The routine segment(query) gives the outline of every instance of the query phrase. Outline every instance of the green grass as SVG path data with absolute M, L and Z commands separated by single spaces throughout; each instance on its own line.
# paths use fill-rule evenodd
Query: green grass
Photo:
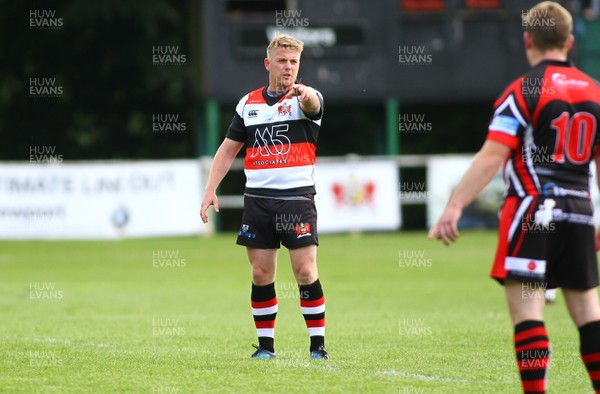
M 277 360 L 250 360 L 251 344 L 256 342 L 249 303 L 250 271 L 243 248 L 234 245 L 233 233 L 207 238 L 150 239 L 109 242 L 0 242 L 0 392 L 23 393 L 47 392 L 68 393 L 109 392 L 163 393 L 244 392 L 302 393 L 520 393 L 520 389 L 512 345 L 512 334 L 501 287 L 488 277 L 496 243 L 494 232 L 464 232 L 458 244 L 449 248 L 425 238 L 424 233 L 413 233 L 322 236 L 319 251 L 319 267 L 327 304 L 327 347 L 332 360 L 312 363 L 308 358 L 308 339 L 286 251 L 281 249 L 277 286 L 280 306 L 276 327 Z M 553 348 L 549 379 L 550 393 L 588 393 L 592 390 L 578 353 L 578 336 L 559 295 L 556 305 L 546 309 L 546 319 Z M 153 253 L 176 253 L 182 267 L 153 267 Z M 422 267 L 407 267 L 399 262 L 400 253 L 421 260 Z M 38 287 L 55 287 L 46 294 Z

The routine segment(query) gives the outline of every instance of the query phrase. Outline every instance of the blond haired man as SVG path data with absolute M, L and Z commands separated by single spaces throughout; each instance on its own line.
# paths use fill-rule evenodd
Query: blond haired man
M 329 359 L 324 343 L 325 323 L 325 305 L 322 288 L 318 276 L 316 259 L 318 242 L 316 209 L 314 199 L 316 193 L 314 180 L 316 143 L 323 114 L 323 99 L 321 94 L 311 87 L 296 83 L 303 46 L 302 42 L 288 35 L 278 35 L 273 38 L 268 47 L 264 65 L 269 75 L 269 84 L 247 94 L 240 100 L 225 139 L 215 155 L 201 207 L 200 215 L 205 224 L 208 220 L 206 212 L 211 204 L 218 213 L 216 189 L 230 168 L 232 161 L 245 144 L 245 166 L 246 182 L 242 222 L 236 243 L 245 246 L 252 270 L 251 304 L 259 344 L 252 358 L 275 358 L 274 329 L 278 306 L 274 282 L 276 273 L 278 251 L 281 243 L 288 249 L 292 267 L 299 288 L 301 310 L 306 322 L 310 338 L 310 359 Z
M 429 231 L 429 237 L 440 239 L 447 245 L 458 238 L 457 223 L 463 210 L 493 177 L 503 163 L 506 193 L 500 213 L 498 246 L 491 276 L 503 284 L 514 329 L 514 345 L 524 393 L 544 393 L 546 389 L 546 373 L 550 355 L 550 344 L 543 320 L 544 302 L 544 289 L 561 287 L 570 314 L 580 333 L 580 351 L 596 392 L 600 393 L 600 309 L 596 287 L 599 283 L 595 244 L 593 213 L 590 197 L 590 164 L 593 160 L 600 175 L 600 150 L 598 146 L 598 122 L 600 118 L 600 89 L 598 83 L 567 62 L 567 53 L 573 47 L 572 19 L 569 13 L 556 2 L 544 1 L 531 8 L 523 18 L 526 57 L 532 68 L 508 87 L 496 101 L 486 141 L 454 192 L 441 216 Z

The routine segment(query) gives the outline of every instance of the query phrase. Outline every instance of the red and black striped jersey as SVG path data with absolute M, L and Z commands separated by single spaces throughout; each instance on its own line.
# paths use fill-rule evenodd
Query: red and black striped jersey
M 316 158 L 316 144 L 323 114 L 323 103 L 322 94 L 316 92 L 321 104 L 319 112 L 313 115 L 304 113 L 300 107 L 298 97 L 286 98 L 284 94 L 274 97 L 268 95 L 266 86 L 246 94 L 239 102 L 236 108 L 236 113 L 226 135 L 230 139 L 245 143 L 246 148 L 245 157 L 246 193 L 267 196 L 290 196 L 316 194 L 314 177 Z
M 546 60 L 541 62 L 511 84 L 501 95 L 494 105 L 494 114 L 489 126 L 487 139 L 502 143 L 513 149 L 504 166 L 504 175 L 507 195 L 526 196 L 568 196 L 589 198 L 590 162 L 597 153 L 596 148 L 599 139 L 597 125 L 600 118 L 600 87 L 598 83 L 568 62 Z

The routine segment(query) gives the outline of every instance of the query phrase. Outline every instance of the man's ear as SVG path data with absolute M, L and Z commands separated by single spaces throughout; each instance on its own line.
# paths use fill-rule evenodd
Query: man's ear
M 533 48 L 533 41 L 530 34 L 527 31 L 523 33 L 523 39 L 525 47 L 525 49 L 529 49 L 528 50 Z
M 264 59 L 264 65 L 266 70 L 269 71 L 270 71 L 270 60 L 268 57 Z
M 574 45 L 574 36 L 575 35 L 571 34 L 568 39 L 566 44 L 566 48 L 567 52 L 571 51 Z

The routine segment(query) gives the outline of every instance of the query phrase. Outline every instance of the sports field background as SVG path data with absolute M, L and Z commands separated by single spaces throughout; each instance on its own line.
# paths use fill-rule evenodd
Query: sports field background
M 276 326 L 276 360 L 250 360 L 256 340 L 249 303 L 250 273 L 244 249 L 234 245 L 235 234 L 222 234 L 215 237 L 129 240 L 108 242 L 0 242 L 0 352 L 1 358 L 0 393 L 54 393 L 115 392 L 148 393 L 242 393 L 246 392 L 299 393 L 520 393 L 512 343 L 512 329 L 504 303 L 502 288 L 487 277 L 495 247 L 495 232 L 463 232 L 458 244 L 448 248 L 438 242 L 428 241 L 424 232 L 322 236 L 319 251 L 319 267 L 327 304 L 327 326 L 326 345 L 332 359 L 325 361 L 309 361 L 307 332 L 299 309 L 297 293 L 285 248 L 281 251 L 277 283 L 279 310 Z M 552 346 L 552 358 L 549 370 L 549 393 L 588 393 L 592 391 L 578 352 L 578 335 L 565 310 L 561 294 L 554 306 L 547 308 L 546 319 Z

